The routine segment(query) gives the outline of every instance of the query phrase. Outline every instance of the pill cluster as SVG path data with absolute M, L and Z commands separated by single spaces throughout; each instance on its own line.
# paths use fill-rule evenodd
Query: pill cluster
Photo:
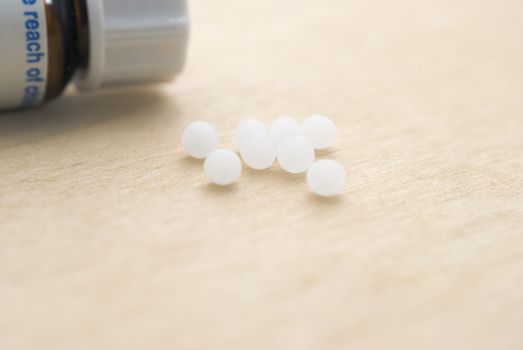
M 244 163 L 249 167 L 256 170 L 268 169 L 277 161 L 283 170 L 293 174 L 307 173 L 307 183 L 313 192 L 321 196 L 334 196 L 341 192 L 346 182 L 347 175 L 342 165 L 332 160 L 323 160 L 315 161 L 316 151 L 332 147 L 335 143 L 337 131 L 334 123 L 328 118 L 324 116 L 313 116 L 306 119 L 301 123 L 290 117 L 282 117 L 277 119 L 268 127 L 258 120 L 254 119 L 248 119 L 241 122 L 235 133 L 235 142 Z M 183 133 L 182 142 L 185 151 L 191 156 L 198 159 L 205 159 L 204 168 L 205 174 L 212 183 L 224 186 L 232 184 L 239 180 L 242 169 L 240 157 L 233 150 L 218 149 L 218 138 L 215 130 L 209 123 L 198 121 L 189 125 Z

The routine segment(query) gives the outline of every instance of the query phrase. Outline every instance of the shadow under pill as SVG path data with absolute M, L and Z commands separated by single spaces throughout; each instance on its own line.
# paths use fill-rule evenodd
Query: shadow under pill
M 315 150 L 316 157 L 319 158 L 329 157 L 333 156 L 336 152 L 336 150 L 332 148 L 328 148 L 328 149 Z
M 209 193 L 213 195 L 226 195 L 237 192 L 239 188 L 239 186 L 237 183 L 226 186 L 221 186 L 216 184 L 210 183 L 207 184 L 203 186 L 205 192 Z
M 294 184 L 299 184 L 305 182 L 305 173 L 301 174 L 292 174 L 285 171 L 278 166 L 274 166 L 270 168 L 263 170 L 254 170 L 248 168 L 244 169 L 243 177 L 246 179 L 259 179 L 264 181 L 277 179 L 276 181 L 291 185 Z
M 186 156 L 178 157 L 179 161 L 182 165 L 189 166 L 199 167 L 203 167 L 204 161 L 203 159 L 198 159 L 185 155 Z
M 316 205 L 324 207 L 338 207 L 347 202 L 347 201 L 343 194 L 342 194 L 335 196 L 329 197 L 325 197 L 319 196 L 311 192 L 308 196 L 308 200 Z

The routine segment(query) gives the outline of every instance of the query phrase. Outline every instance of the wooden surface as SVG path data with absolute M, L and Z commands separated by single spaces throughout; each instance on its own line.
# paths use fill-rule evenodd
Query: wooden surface
M 218 1 L 192 0 L 193 31 L 189 64 L 176 84 L 161 87 L 68 96 L 40 110 L 0 115 L 0 350 L 141 349 L 290 349 L 424 349 L 472 349 L 521 350 L 523 341 L 523 1 L 452 0 L 388 1 L 310 0 Z M 245 171 L 239 185 L 224 190 L 206 184 L 200 162 L 186 158 L 178 145 L 183 126 L 196 119 L 208 120 L 219 129 L 223 147 L 229 146 L 238 120 L 251 114 L 268 122 L 285 113 L 301 118 L 316 113 L 329 114 L 337 123 L 341 133 L 337 147 L 320 155 L 342 161 L 351 177 L 343 197 L 323 201 L 309 194 L 302 176 L 288 176 L 276 167 L 266 172 Z

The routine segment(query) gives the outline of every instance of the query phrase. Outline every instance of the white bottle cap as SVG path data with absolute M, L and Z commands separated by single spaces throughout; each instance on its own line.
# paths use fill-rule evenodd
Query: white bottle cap
M 159 82 L 172 80 L 183 68 L 185 60 L 189 28 L 189 24 L 186 0 L 88 0 L 87 5 L 89 29 L 89 60 L 87 68 L 79 77 L 77 84 L 80 88 L 95 88 L 103 86 L 133 83 Z

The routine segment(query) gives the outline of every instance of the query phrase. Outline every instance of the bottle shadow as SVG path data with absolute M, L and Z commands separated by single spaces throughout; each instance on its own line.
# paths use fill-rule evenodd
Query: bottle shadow
M 0 144 L 4 139 L 13 138 L 19 143 L 25 139 L 42 138 L 110 122 L 115 123 L 121 122 L 130 123 L 139 120 L 149 120 L 165 116 L 167 113 L 160 113 L 168 108 L 168 114 L 170 118 L 179 114 L 174 98 L 159 86 L 143 86 L 143 87 L 114 90 L 109 89 L 90 93 L 81 94 L 71 91 L 60 99 L 36 108 L 16 111 L 6 111 L 0 112 Z

